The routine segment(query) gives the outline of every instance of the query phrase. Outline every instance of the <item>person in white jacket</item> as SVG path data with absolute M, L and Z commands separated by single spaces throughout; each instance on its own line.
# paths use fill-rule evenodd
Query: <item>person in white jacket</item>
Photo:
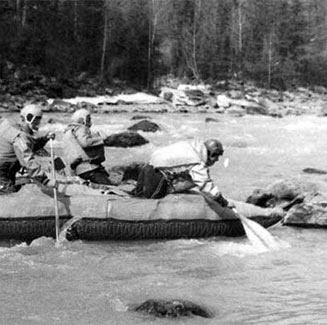
M 233 204 L 228 202 L 223 196 L 218 187 L 211 178 L 209 168 L 217 162 L 224 152 L 221 142 L 215 139 L 210 139 L 203 142 L 195 140 L 190 142 L 188 141 L 183 141 L 159 148 L 152 154 L 148 165 L 144 167 L 139 176 L 135 195 L 150 198 L 160 198 L 170 193 L 183 192 L 191 189 L 199 191 L 209 196 L 223 206 L 233 206 Z

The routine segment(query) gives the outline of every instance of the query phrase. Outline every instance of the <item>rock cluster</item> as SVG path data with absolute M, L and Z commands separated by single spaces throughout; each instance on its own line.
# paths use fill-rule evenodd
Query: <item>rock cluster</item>
M 291 226 L 312 227 L 327 227 L 327 193 L 321 193 L 316 185 L 312 183 L 303 182 L 292 180 L 282 180 L 270 185 L 264 189 L 257 189 L 251 194 L 247 200 L 247 202 L 264 207 L 270 207 L 279 206 L 288 210 L 286 215 L 282 221 L 283 225 Z

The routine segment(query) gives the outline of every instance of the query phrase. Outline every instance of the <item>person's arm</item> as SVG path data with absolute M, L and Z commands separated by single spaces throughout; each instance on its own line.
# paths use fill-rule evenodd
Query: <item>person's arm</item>
M 35 152 L 43 148 L 47 143 L 49 139 L 48 135 L 44 136 L 43 136 L 35 138 L 34 146 L 33 147 L 33 151 Z
M 200 191 L 204 192 L 211 195 L 213 198 L 217 197 L 220 193 L 218 186 L 215 185 L 210 176 L 209 172 L 209 168 L 207 167 L 203 164 L 196 164 L 189 171 L 193 181 L 196 185 Z
M 74 133 L 78 141 L 83 148 L 94 146 L 96 146 L 103 145 L 103 138 L 100 136 L 98 136 L 92 135 L 90 131 L 87 127 L 81 126 L 74 130 Z
M 212 198 L 224 207 L 229 205 L 229 203 L 222 195 L 217 185 L 216 186 L 210 176 L 209 169 L 209 168 L 202 163 L 194 166 L 190 169 L 190 174 L 194 183 L 195 183 L 197 187 L 200 191 L 210 195 Z
M 19 162 L 22 167 L 25 167 L 30 177 L 35 179 L 44 184 L 48 183 L 49 180 L 46 174 L 42 169 L 40 164 L 36 160 L 32 148 L 32 144 L 28 137 L 21 132 L 15 139 L 13 145 L 15 153 Z

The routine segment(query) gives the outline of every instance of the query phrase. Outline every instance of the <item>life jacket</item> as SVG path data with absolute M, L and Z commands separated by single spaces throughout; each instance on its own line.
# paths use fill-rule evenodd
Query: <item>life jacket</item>
M 191 142 L 185 141 L 178 142 L 167 146 L 159 148 L 152 153 L 149 164 L 156 168 L 166 168 L 183 166 L 188 165 L 192 165 L 199 164 L 202 162 L 206 163 L 207 157 L 207 151 L 205 145 L 199 141 L 195 140 Z
M 20 170 L 20 164 L 16 156 L 13 145 L 14 141 L 21 131 L 18 125 L 14 125 L 6 119 L 0 123 L 0 186 L 5 186 L 9 188 L 13 186 L 15 182 L 15 177 L 16 173 Z
M 78 175 L 95 169 L 100 167 L 102 162 L 105 160 L 105 154 L 103 145 L 96 146 L 83 148 L 77 138 L 74 132 L 76 128 L 81 127 L 78 125 L 71 125 L 64 131 L 63 142 L 63 151 L 65 163 Z
M 16 125 L 12 124 L 9 120 L 5 119 L 0 123 L 0 164 L 6 162 L 13 162 L 17 160 L 13 145 L 15 138 L 20 134 L 21 130 L 20 130 L 18 125 Z
M 63 144 L 63 154 L 66 165 L 73 169 L 73 170 L 76 168 L 77 164 L 83 161 L 88 161 L 88 157 L 78 141 L 75 136 L 72 129 L 66 129 L 62 140 Z

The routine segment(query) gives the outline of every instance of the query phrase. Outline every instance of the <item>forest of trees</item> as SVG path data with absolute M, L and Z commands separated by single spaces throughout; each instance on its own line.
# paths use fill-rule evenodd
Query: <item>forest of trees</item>
M 108 84 L 117 79 L 149 89 L 153 88 L 162 77 L 169 75 L 173 77 L 195 81 L 213 82 L 236 77 L 240 80 L 252 80 L 265 87 L 289 88 L 295 85 L 327 85 L 327 1 L 323 0 L 0 0 L 0 78 L 4 80 L 9 77 L 6 69 L 8 65 L 33 67 L 48 77 L 73 78 L 84 72 Z

